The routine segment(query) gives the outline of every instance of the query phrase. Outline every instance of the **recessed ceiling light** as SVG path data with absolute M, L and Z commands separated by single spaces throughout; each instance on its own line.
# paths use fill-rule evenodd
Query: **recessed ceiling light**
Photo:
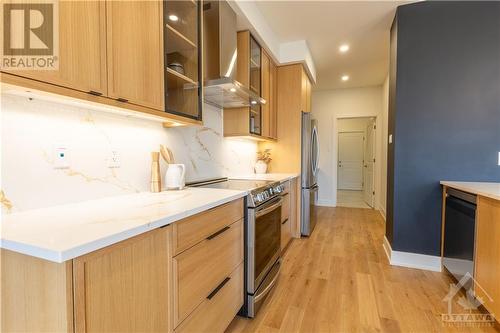
M 172 14 L 168 16 L 169 20 L 175 22 L 177 22 L 179 19 L 177 15 Z
M 349 50 L 349 46 L 348 44 L 344 44 L 340 46 L 339 49 L 340 52 L 343 53 L 347 52 Z
M 349 80 L 349 76 L 347 75 L 343 75 L 341 78 L 342 81 L 348 81 Z
M 252 105 L 256 105 L 258 103 L 254 100 L 252 100 L 251 103 Z
M 230 92 L 236 92 L 236 88 L 230 88 Z

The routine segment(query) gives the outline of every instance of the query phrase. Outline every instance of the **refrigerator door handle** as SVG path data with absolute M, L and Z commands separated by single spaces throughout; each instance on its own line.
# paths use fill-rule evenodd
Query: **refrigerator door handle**
M 319 144 L 317 128 L 314 126 L 312 131 L 311 148 L 311 162 L 312 172 L 315 177 L 317 175 L 319 160 Z

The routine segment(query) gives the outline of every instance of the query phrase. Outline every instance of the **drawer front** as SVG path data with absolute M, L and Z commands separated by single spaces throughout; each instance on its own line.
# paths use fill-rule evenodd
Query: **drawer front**
M 289 193 L 290 191 L 290 185 L 291 181 L 285 181 L 287 182 L 283 182 L 282 185 L 284 186 L 284 190 L 283 193 Z
M 244 291 L 243 288 L 244 275 L 243 264 L 242 262 L 231 274 L 226 282 L 210 299 L 206 298 L 203 301 L 196 309 L 175 331 L 176 333 L 183 332 L 187 333 L 198 332 L 224 332 L 235 316 L 243 304 Z
M 285 223 L 282 223 L 281 228 L 281 250 L 283 250 L 288 244 L 291 239 L 291 223 L 289 218 Z
M 243 199 L 239 199 L 232 202 L 217 207 L 210 210 L 182 220 L 173 224 L 173 237 L 174 255 L 179 253 L 193 246 L 212 234 L 233 223 L 243 218 Z
M 287 194 L 283 195 L 283 201 L 281 213 L 281 222 L 283 222 L 288 219 L 290 218 L 290 195 L 289 193 L 285 193 Z
M 174 323 L 175 327 L 194 310 L 197 306 L 203 302 L 206 298 L 243 260 L 243 219 L 230 225 L 221 233 L 210 239 L 206 239 L 196 245 L 173 258 L 174 300 Z

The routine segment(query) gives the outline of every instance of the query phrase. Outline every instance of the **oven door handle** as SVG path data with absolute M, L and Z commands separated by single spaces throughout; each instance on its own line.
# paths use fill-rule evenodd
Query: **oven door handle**
M 279 198 L 275 203 L 268 207 L 262 208 L 262 210 L 258 209 L 256 214 L 256 218 L 260 217 L 272 211 L 278 207 L 282 205 L 283 200 L 280 196 Z
M 278 273 L 273 278 L 269 284 L 260 294 L 255 296 L 254 302 L 257 303 L 264 297 L 268 294 L 271 289 L 276 283 L 278 279 L 280 274 Z M 281 266 L 281 263 L 279 263 L 277 264 Z M 278 271 L 279 272 L 279 268 L 278 267 Z

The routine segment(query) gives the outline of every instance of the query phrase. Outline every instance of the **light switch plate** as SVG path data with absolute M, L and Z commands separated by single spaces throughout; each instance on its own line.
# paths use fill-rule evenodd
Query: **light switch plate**
M 70 166 L 68 152 L 69 154 L 68 149 L 66 145 L 55 145 L 53 154 L 54 158 L 54 168 L 57 169 L 68 169 Z

